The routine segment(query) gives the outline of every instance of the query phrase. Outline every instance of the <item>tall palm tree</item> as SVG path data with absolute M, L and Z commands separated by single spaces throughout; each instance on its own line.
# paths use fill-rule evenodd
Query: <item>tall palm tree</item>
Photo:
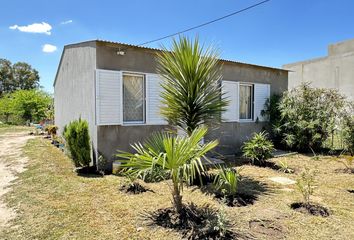
M 160 109 L 162 114 L 172 125 L 180 127 L 189 135 L 200 125 L 219 122 L 221 117 L 221 112 L 225 111 L 228 101 L 222 96 L 220 80 L 222 79 L 221 68 L 221 64 L 218 59 L 219 57 L 218 51 L 211 47 L 207 47 L 201 46 L 197 38 L 193 41 L 185 37 L 181 36 L 179 40 L 173 39 L 171 51 L 164 47 L 162 52 L 158 53 L 157 59 L 158 61 L 157 72 L 165 78 L 161 86 L 164 90 L 161 95 L 163 99 L 164 106 Z
M 199 173 L 204 170 L 201 159 L 207 152 L 216 147 L 218 143 L 217 141 L 213 141 L 206 144 L 200 144 L 201 139 L 203 138 L 207 131 L 207 127 L 199 127 L 192 132 L 190 136 L 186 137 L 177 136 L 166 132 L 157 132 L 144 144 L 139 143 L 132 145 L 136 153 L 121 152 L 117 157 L 124 159 L 121 167 L 126 168 L 133 174 L 137 174 L 144 175 L 144 172 L 153 170 L 155 168 L 161 169 L 169 174 L 172 180 L 173 185 L 170 189 L 172 194 L 174 206 L 177 213 L 181 213 L 183 207 L 182 200 L 183 182 L 189 182 Z

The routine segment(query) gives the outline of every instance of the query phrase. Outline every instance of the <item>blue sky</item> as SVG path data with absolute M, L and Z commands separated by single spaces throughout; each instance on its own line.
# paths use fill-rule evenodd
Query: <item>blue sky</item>
M 13 62 L 20 61 L 25 61 L 29 63 L 40 72 L 41 84 L 46 91 L 53 92 L 52 85 L 64 45 L 76 42 L 95 39 L 102 39 L 137 44 L 169 34 L 216 18 L 258 2 L 257 0 L 178 0 L 173 1 L 159 0 L 151 0 L 147 1 L 137 0 L 112 1 L 104 0 L 97 1 L 89 0 L 84 1 L 66 0 L 55 1 L 35 0 L 28 1 L 12 0 L 1 2 L 0 29 L 0 58 L 7 58 Z M 216 44 L 220 49 L 223 58 L 256 64 L 281 68 L 283 64 L 326 55 L 327 44 L 354 38 L 354 0 L 271 0 L 270 2 L 246 12 L 185 34 L 191 36 L 198 34 L 200 39 L 207 44 Z M 151 47 L 157 47 L 161 44 L 168 44 L 171 40 L 164 41 L 147 45 Z M 43 52 L 44 44 L 51 44 L 44 50 L 55 52 Z M 41 26 L 29 25 L 40 22 Z M 43 33 L 30 33 L 36 30 Z

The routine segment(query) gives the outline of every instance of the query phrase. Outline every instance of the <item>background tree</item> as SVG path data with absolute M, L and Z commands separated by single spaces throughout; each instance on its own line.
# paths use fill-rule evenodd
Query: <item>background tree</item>
M 15 63 L 12 67 L 13 75 L 14 86 L 15 84 L 16 89 L 20 89 L 25 90 L 34 89 L 39 87 L 39 75 L 38 71 L 34 69 L 28 64 L 24 62 L 17 62 L 19 63 Z
M 2 94 L 8 93 L 13 91 L 13 82 L 12 67 L 12 63 L 8 60 L 4 59 L 0 59 L 0 97 L 4 95 Z
M 12 65 L 11 62 L 5 59 L 0 59 L 0 97 L 6 93 L 10 93 L 16 90 L 27 90 L 32 89 L 39 88 L 39 81 L 40 79 L 38 71 L 34 69 L 28 64 L 24 62 L 19 62 Z
M 12 101 L 10 94 L 7 94 L 0 98 L 0 120 L 4 121 L 5 123 L 9 123 L 10 121 L 10 117 L 13 113 Z
M 163 51 L 159 53 L 157 58 L 158 62 L 157 72 L 165 78 L 162 84 L 163 91 L 161 95 L 163 99 L 164 106 L 161 110 L 162 115 L 173 125 L 181 128 L 189 135 L 200 125 L 214 123 L 221 121 L 221 112 L 224 111 L 228 103 L 221 93 L 221 86 L 220 82 L 222 78 L 221 69 L 221 64 L 218 59 L 219 57 L 218 51 L 211 47 L 205 48 L 200 45 L 197 38 L 193 41 L 185 37 L 180 36 L 179 40 L 173 40 L 171 50 L 163 47 Z
M 20 117 L 24 121 L 37 122 L 42 120 L 46 118 L 47 112 L 50 107 L 52 100 L 51 96 L 43 91 L 35 89 L 30 90 L 19 90 L 11 94 L 12 108 L 12 113 Z

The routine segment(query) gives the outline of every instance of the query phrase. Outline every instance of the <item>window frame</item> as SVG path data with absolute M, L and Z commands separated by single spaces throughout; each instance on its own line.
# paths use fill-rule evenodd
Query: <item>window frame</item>
M 254 84 L 250 83 L 244 83 L 240 82 L 239 84 L 238 93 L 238 110 L 239 122 L 254 122 Z M 244 86 L 251 87 L 251 118 L 241 118 L 241 110 L 240 105 L 241 97 L 240 95 L 241 91 L 241 86 Z
M 129 126 L 138 125 L 142 125 L 146 124 L 146 89 L 146 74 L 134 72 L 122 72 L 121 91 L 122 115 L 122 125 Z M 143 120 L 141 121 L 124 121 L 124 76 L 129 76 L 142 77 L 143 79 Z

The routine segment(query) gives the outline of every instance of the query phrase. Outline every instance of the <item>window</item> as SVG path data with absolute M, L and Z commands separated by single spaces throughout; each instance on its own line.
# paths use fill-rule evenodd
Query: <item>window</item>
M 253 85 L 240 84 L 239 93 L 239 110 L 240 120 L 253 120 Z
M 145 80 L 144 75 L 136 74 L 128 74 L 126 72 L 123 76 L 123 123 L 145 123 Z

